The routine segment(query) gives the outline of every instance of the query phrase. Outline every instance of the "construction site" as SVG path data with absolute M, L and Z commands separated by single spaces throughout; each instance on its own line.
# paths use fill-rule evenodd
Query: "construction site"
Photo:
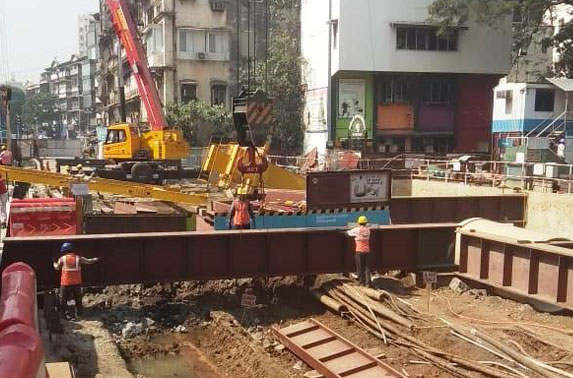
M 572 79 L 562 78 L 531 86 L 540 91 L 536 111 L 565 100 L 565 110 L 524 130 L 508 130 L 516 122 L 491 125 L 496 100 L 504 100 L 505 115 L 510 115 L 512 96 L 506 88 L 492 99 L 493 82 L 510 68 L 492 58 L 487 69 L 473 67 L 472 59 L 447 74 L 439 70 L 450 62 L 427 59 L 428 71 L 406 74 L 394 66 L 385 73 L 358 75 L 368 70 L 330 52 L 348 47 L 345 32 L 362 33 L 362 28 L 351 28 L 351 6 L 377 12 L 382 5 L 362 1 L 297 2 L 304 37 L 307 18 L 327 16 L 329 92 L 305 83 L 306 106 L 318 106 L 308 111 L 304 153 L 284 154 L 269 137 L 283 104 L 266 90 L 270 27 L 268 1 L 236 1 L 236 23 L 248 23 L 245 42 L 237 25 L 236 55 L 247 42 L 247 60 L 237 59 L 237 90 L 230 97 L 231 139 L 213 132 L 207 145 L 195 146 L 185 129 L 169 123 L 165 107 L 170 70 L 155 63 L 158 39 L 144 31 L 162 24 L 161 39 L 167 34 L 167 19 L 177 26 L 175 2 L 155 1 L 142 15 L 135 0 L 101 0 L 99 14 L 89 19 L 109 23 L 108 34 L 99 41 L 101 50 L 117 41 L 119 78 L 117 107 L 106 105 L 99 140 L 84 139 L 96 156 L 79 150 L 73 138 L 38 138 L 22 138 L 11 131 L 12 87 L 0 86 L 0 125 L 6 128 L 0 158 L 1 241 L 0 246 L 0 378 L 273 378 L 414 377 L 573 378 L 573 172 L 568 103 Z M 444 35 L 433 22 L 391 20 L 395 49 L 472 54 L 461 47 L 477 29 L 481 45 L 498 43 L 509 52 L 511 38 L 481 24 L 448 26 Z M 221 27 L 210 29 L 185 26 L 174 34 L 181 55 L 195 53 L 200 40 L 205 46 L 193 59 L 230 61 L 219 48 L 229 40 Z M 429 98 L 405 101 L 429 80 L 423 75 L 440 75 L 446 84 L 429 83 Z M 212 80 L 211 103 L 225 107 L 221 81 Z M 227 15 L 235 2 L 208 1 L 209 12 Z M 418 0 L 411 13 L 425 18 L 431 1 Z M 181 80 L 181 101 L 202 82 Z M 302 42 L 302 50 L 311 64 L 325 59 Z M 263 70 L 257 71 L 257 46 L 265 46 Z M 145 116 L 137 121 L 126 113 L 138 106 Z M 561 90 L 548 105 L 549 85 Z M 133 98 L 123 93 L 130 81 L 137 93 Z M 329 123 L 317 109 L 328 104 Z M 257 27 L 265 28 L 263 41 L 257 42 Z M 240 79 L 241 64 L 248 66 L 246 80 Z M 128 84 L 121 83 L 124 69 L 129 69 Z M 257 72 L 264 72 L 264 85 L 256 82 Z M 399 71 L 411 81 L 390 76 Z M 457 101 L 445 99 L 456 92 Z

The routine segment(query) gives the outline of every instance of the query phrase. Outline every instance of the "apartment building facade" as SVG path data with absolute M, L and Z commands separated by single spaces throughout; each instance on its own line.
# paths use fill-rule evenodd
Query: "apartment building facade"
M 97 104 L 95 93 L 96 86 L 95 82 L 97 63 L 86 56 L 73 55 L 70 59 L 64 62 L 53 61 L 50 67 L 46 68 L 41 75 L 40 82 L 28 88 L 28 95 L 39 93 L 51 93 L 55 99 L 55 107 L 57 118 L 53 127 L 60 136 L 69 135 L 70 130 L 77 134 L 82 134 L 94 130 L 98 123 Z
M 428 9 L 433 0 L 412 0 L 401 2 L 386 0 L 303 0 L 301 17 L 302 29 L 302 50 L 307 66 L 303 72 L 307 88 L 305 118 L 307 130 L 304 150 L 316 147 L 320 150 L 326 149 L 327 142 L 337 147 L 352 138 L 355 131 L 348 128 L 357 116 L 361 119 L 364 137 L 373 152 L 387 153 L 418 152 L 422 153 L 473 152 L 485 152 L 489 150 L 492 109 L 492 91 L 498 80 L 509 72 L 512 39 L 510 18 L 496 29 L 473 22 L 449 28 L 443 34 L 430 20 Z
M 141 38 L 146 50 L 148 63 L 158 88 L 163 104 L 199 100 L 209 104 L 220 105 L 230 108 L 232 96 L 238 93 L 237 74 L 237 54 L 243 57 L 248 55 L 247 42 L 256 32 L 247 30 L 247 0 L 228 1 L 224 0 L 132 0 L 129 6 L 139 28 Z M 104 1 L 100 1 L 103 16 L 100 43 L 100 52 L 101 56 L 100 75 L 102 83 L 100 95 L 104 104 L 104 123 L 108 124 L 119 121 L 119 95 L 118 44 Z M 137 87 L 124 56 L 121 77 L 125 90 L 127 119 L 131 122 L 145 122 L 145 115 L 138 98 Z M 259 5 L 259 16 L 264 15 L 263 8 Z M 237 35 L 241 36 L 241 42 L 237 48 Z M 237 29 L 237 19 L 241 23 Z M 260 35 L 267 35 L 262 30 Z M 259 28 L 263 24 L 258 22 Z

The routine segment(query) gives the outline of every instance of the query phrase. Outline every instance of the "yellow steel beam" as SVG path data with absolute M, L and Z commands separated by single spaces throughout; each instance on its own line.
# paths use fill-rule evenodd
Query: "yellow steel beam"
M 18 168 L 0 165 L 0 175 L 7 180 L 26 182 L 32 184 L 41 184 L 49 186 L 65 188 L 71 188 L 73 184 L 87 184 L 90 191 L 101 192 L 126 196 L 152 199 L 171 202 L 199 205 L 206 204 L 208 196 L 199 194 L 190 194 L 182 193 L 174 189 L 170 189 L 159 186 L 95 177 L 82 177 L 74 176 L 58 173 L 27 169 Z

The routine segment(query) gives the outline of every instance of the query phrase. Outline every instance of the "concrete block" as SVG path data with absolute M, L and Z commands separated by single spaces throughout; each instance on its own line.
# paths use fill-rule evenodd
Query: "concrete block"
M 450 282 L 449 287 L 452 290 L 456 292 L 461 293 L 468 291 L 470 288 L 467 284 L 455 276 Z

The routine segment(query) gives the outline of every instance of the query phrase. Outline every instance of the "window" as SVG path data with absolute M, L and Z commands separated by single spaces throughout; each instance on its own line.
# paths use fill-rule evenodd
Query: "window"
M 513 95 L 513 91 L 505 91 L 505 114 L 510 114 L 512 113 Z
M 181 84 L 181 102 L 186 103 L 188 103 L 197 99 L 197 87 L 196 83 L 190 82 L 184 82 L 182 83 Z
M 400 49 L 428 51 L 457 51 L 458 45 L 458 30 L 450 30 L 446 31 L 441 34 L 438 34 L 438 28 L 428 27 L 398 27 L 396 30 L 397 41 L 396 39 L 396 48 Z
M 146 35 L 147 55 L 149 56 L 158 53 L 163 53 L 163 30 L 161 25 L 155 25 L 150 28 Z
M 178 36 L 178 58 L 183 59 L 197 59 L 220 60 L 228 60 L 228 33 L 224 31 L 215 31 L 188 29 L 179 29 Z M 200 58 L 200 53 L 203 53 Z
M 105 143 L 108 144 L 118 143 L 126 141 L 126 135 L 124 130 L 108 130 Z
M 384 103 L 410 103 L 410 84 L 402 80 L 390 80 L 384 82 L 381 87 L 382 92 L 380 97 Z
M 550 89 L 536 89 L 535 100 L 535 112 L 554 112 L 554 100 L 555 94 L 554 90 Z
M 434 81 L 429 83 L 426 90 L 425 95 L 424 101 L 427 103 L 442 104 L 451 102 L 453 98 L 452 91 L 452 86 L 450 82 L 446 80 L 442 80 L 438 81 Z
M 226 102 L 226 86 L 224 85 L 213 85 L 211 88 L 211 101 L 212 105 L 221 105 L 225 106 Z

